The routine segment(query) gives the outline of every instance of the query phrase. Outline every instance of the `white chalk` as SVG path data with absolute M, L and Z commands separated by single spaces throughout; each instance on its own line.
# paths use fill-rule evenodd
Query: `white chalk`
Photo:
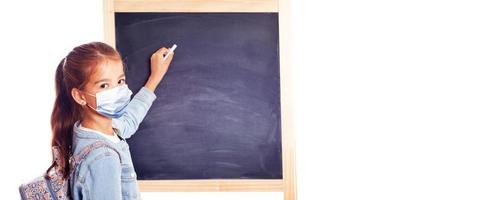
M 173 53 L 174 51 L 177 47 L 177 45 L 175 44 L 169 49 L 168 53 L 164 56 L 163 60 L 167 60 L 166 59 L 172 51 Z

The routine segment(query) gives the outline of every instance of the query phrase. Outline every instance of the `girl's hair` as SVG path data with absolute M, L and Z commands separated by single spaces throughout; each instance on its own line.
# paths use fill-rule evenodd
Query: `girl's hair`
M 73 99 L 71 93 L 72 88 L 83 90 L 84 85 L 88 82 L 90 75 L 94 73 L 97 65 L 108 60 L 122 60 L 119 54 L 113 47 L 101 42 L 92 42 L 74 48 L 65 58 L 61 60 L 57 68 L 55 78 L 55 83 L 56 97 L 51 117 L 51 125 L 53 137 L 51 145 L 59 148 L 61 158 L 60 162 L 62 166 L 64 177 L 68 177 L 70 170 L 69 159 L 72 155 L 72 148 L 73 126 L 75 122 L 81 119 L 82 111 L 82 106 Z M 56 165 L 55 160 L 47 171 Z

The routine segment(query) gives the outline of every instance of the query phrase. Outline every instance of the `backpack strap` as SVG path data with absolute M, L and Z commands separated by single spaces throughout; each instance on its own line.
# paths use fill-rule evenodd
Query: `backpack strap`
M 70 161 L 69 159 L 70 166 L 70 170 L 72 171 L 94 150 L 103 147 L 107 147 L 114 151 L 118 154 L 120 161 L 120 163 L 122 163 L 122 159 L 120 154 L 119 151 L 109 144 L 103 141 L 99 140 L 87 146 L 86 146 L 75 155 L 71 156 Z

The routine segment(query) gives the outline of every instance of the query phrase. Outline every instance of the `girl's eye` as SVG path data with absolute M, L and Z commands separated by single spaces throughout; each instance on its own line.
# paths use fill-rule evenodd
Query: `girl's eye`
M 125 83 L 125 79 L 120 79 L 118 82 L 119 85 L 121 85 Z
M 104 89 L 109 87 L 109 84 L 105 83 L 103 84 L 102 85 L 101 83 L 100 88 Z

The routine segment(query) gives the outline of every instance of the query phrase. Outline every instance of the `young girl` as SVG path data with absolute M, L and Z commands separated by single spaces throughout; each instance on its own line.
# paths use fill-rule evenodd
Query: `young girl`
M 137 184 L 136 176 L 126 139 L 134 134 L 156 97 L 154 91 L 166 73 L 174 54 L 170 53 L 167 59 L 162 59 L 169 50 L 163 47 L 155 52 L 150 58 L 151 66 L 151 73 L 145 85 L 130 99 L 132 93 L 127 86 L 122 61 L 118 52 L 104 43 L 94 42 L 76 47 L 61 61 L 56 71 L 56 98 L 51 119 L 51 123 L 53 134 L 52 145 L 61 147 L 62 161 L 64 168 L 64 175 L 70 179 L 70 193 L 74 200 L 87 199 L 139 199 L 140 195 Z M 70 173 L 70 155 L 76 155 L 84 147 L 99 140 L 104 141 L 114 147 L 117 151 L 107 147 L 98 148 L 92 151 L 76 169 L 74 173 Z

